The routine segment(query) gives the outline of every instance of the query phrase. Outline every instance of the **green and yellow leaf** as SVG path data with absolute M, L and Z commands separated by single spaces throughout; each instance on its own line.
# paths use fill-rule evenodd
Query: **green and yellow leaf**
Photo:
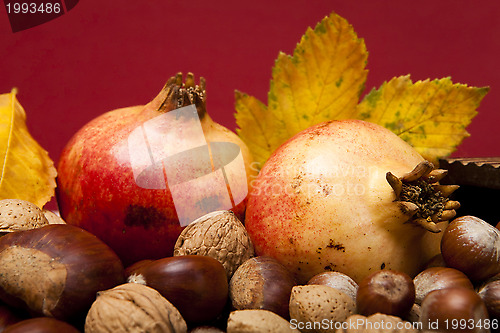
M 385 83 L 378 89 L 373 89 L 359 104 L 359 97 L 363 91 L 367 75 L 365 67 L 368 54 L 363 40 L 358 38 L 352 26 L 341 17 L 333 13 L 324 19 L 313 29 L 308 28 L 291 56 L 283 53 L 279 54 L 273 67 L 267 105 L 244 93 L 236 92 L 236 120 L 239 127 L 237 131 L 261 166 L 280 145 L 299 132 L 318 123 L 329 120 L 360 119 L 376 123 L 390 129 L 411 145 L 425 158 L 435 163 L 441 158 L 450 155 L 468 134 L 466 128 L 477 113 L 476 109 L 488 91 L 487 87 L 479 88 L 453 83 L 450 78 L 412 82 L 409 76 L 396 77 Z
M 358 106 L 356 118 L 379 124 L 391 130 L 414 147 L 423 157 L 435 163 L 442 157 L 450 155 L 468 134 L 466 128 L 477 113 L 476 110 L 489 88 L 478 88 L 460 84 L 454 84 L 450 78 L 412 82 L 409 75 L 394 78 L 377 89 L 370 92 Z
M 17 100 L 15 90 L 11 93 L 5 94 L 0 94 L 0 199 L 20 199 L 32 202 L 42 208 L 52 197 L 56 185 L 55 180 L 57 172 L 52 161 L 46 152 L 30 134 L 26 125 L 26 114 L 23 108 Z
M 248 95 L 236 91 L 236 120 L 239 127 L 238 133 L 248 146 L 257 162 L 262 165 L 274 150 L 295 134 L 311 126 L 330 119 L 344 119 L 351 118 L 363 90 L 367 75 L 366 64 L 368 54 L 363 40 L 358 38 L 350 24 L 343 18 L 333 13 L 324 19 L 313 29 L 308 29 L 295 49 L 292 56 L 280 52 L 273 69 L 267 105 Z

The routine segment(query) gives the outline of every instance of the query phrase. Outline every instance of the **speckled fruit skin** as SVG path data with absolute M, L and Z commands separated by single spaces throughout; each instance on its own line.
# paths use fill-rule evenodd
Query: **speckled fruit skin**
M 429 259 L 438 253 L 441 234 L 432 234 L 410 223 L 404 223 L 408 218 L 403 215 L 395 202 L 395 194 L 385 178 L 388 171 L 399 177 L 413 169 L 423 159 L 412 147 L 388 130 L 378 125 L 358 120 L 343 120 L 326 122 L 304 130 L 286 142 L 269 158 L 252 184 L 252 190 L 248 198 L 245 225 L 254 244 L 257 255 L 273 256 L 294 273 L 299 283 L 305 283 L 316 274 L 329 270 L 343 272 L 359 283 L 366 275 L 382 268 L 398 270 L 414 277 Z
M 127 266 L 142 259 L 158 259 L 172 255 L 175 242 L 183 228 L 179 224 L 170 189 L 142 189 L 135 183 L 127 146 L 127 139 L 130 133 L 144 122 L 160 115 L 158 109 L 166 97 L 163 90 L 153 101 L 144 106 L 136 106 L 113 110 L 95 118 L 78 131 L 69 141 L 61 154 L 58 166 L 58 185 L 56 194 L 61 215 L 67 223 L 81 227 L 96 235 L 113 249 Z M 247 170 L 248 178 L 251 173 L 250 164 L 252 160 L 247 148 L 237 135 L 212 120 L 207 112 L 199 116 L 207 142 L 234 142 L 240 146 Z M 243 217 L 246 199 L 232 209 L 239 217 Z M 192 197 L 194 202 L 199 200 L 199 192 L 183 193 L 188 198 Z M 188 173 L 193 172 L 188 166 L 183 166 L 181 171 Z M 181 140 L 186 140 L 191 136 L 187 133 Z M 207 182 L 205 186 L 212 186 Z

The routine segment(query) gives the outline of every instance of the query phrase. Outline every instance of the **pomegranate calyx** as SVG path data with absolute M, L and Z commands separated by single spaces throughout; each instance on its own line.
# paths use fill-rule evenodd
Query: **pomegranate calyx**
M 448 198 L 459 186 L 455 185 L 440 185 L 438 182 L 447 174 L 447 170 L 438 169 L 434 169 L 433 164 L 427 161 L 423 161 L 416 166 L 412 171 L 399 178 L 390 172 L 386 173 L 386 178 L 389 184 L 393 189 L 396 199 L 403 214 L 409 217 L 408 222 L 413 223 L 433 233 L 439 233 L 441 230 L 436 223 L 450 220 L 456 215 L 456 211 L 460 206 L 459 201 L 453 201 Z
M 183 80 L 183 75 L 180 71 L 175 77 L 170 77 L 167 81 L 161 92 L 158 95 L 153 102 L 153 105 L 158 105 L 157 110 L 161 112 L 167 112 L 186 106 L 194 104 L 201 119 L 206 113 L 205 99 L 206 93 L 206 82 L 204 78 L 200 76 L 199 85 L 195 84 L 195 78 L 193 73 L 189 72 L 186 76 L 184 83 Z

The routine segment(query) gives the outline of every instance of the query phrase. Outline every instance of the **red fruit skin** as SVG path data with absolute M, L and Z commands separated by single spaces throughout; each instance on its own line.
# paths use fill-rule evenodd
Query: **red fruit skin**
M 78 226 L 94 234 L 111 247 L 118 255 L 126 266 L 143 259 L 156 259 L 172 256 L 175 242 L 183 228 L 180 226 L 171 193 L 168 189 L 143 189 L 136 184 L 130 162 L 127 141 L 129 134 L 147 120 L 157 117 L 159 113 L 143 106 L 137 106 L 110 111 L 94 119 L 75 134 L 67 144 L 61 155 L 58 166 L 58 185 L 56 193 L 61 216 L 67 223 Z M 238 215 L 242 216 L 246 200 L 232 210 Z M 193 202 L 198 201 L 194 197 L 197 193 L 184 193 L 186 198 L 193 196 Z M 194 172 L 187 166 L 181 172 Z
M 106 113 L 90 122 L 74 135 L 62 152 L 58 166 L 58 185 L 56 193 L 61 216 L 67 223 L 81 227 L 91 232 L 111 247 L 127 265 L 142 259 L 167 256 L 181 230 L 172 201 L 172 197 L 169 190 L 152 190 L 140 188 L 134 180 L 133 173 L 128 159 L 126 147 L 127 138 L 131 131 L 147 119 L 140 112 L 143 107 L 135 107 L 116 110 Z

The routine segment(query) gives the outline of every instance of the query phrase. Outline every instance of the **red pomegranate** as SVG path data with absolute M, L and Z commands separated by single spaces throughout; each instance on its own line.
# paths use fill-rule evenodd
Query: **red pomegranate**
M 241 217 L 244 213 L 248 188 L 253 173 L 251 167 L 252 157 L 244 143 L 232 132 L 211 119 L 205 108 L 205 81 L 201 77 L 199 85 L 195 85 L 194 77 L 190 72 L 184 81 L 180 73 L 168 80 L 161 92 L 148 105 L 129 107 L 110 111 L 94 119 L 78 131 L 66 145 L 59 159 L 57 198 L 61 215 L 66 222 L 84 228 L 97 236 L 115 250 L 126 265 L 144 259 L 156 259 L 172 255 L 174 244 L 183 227 L 208 212 L 219 209 L 231 209 Z

